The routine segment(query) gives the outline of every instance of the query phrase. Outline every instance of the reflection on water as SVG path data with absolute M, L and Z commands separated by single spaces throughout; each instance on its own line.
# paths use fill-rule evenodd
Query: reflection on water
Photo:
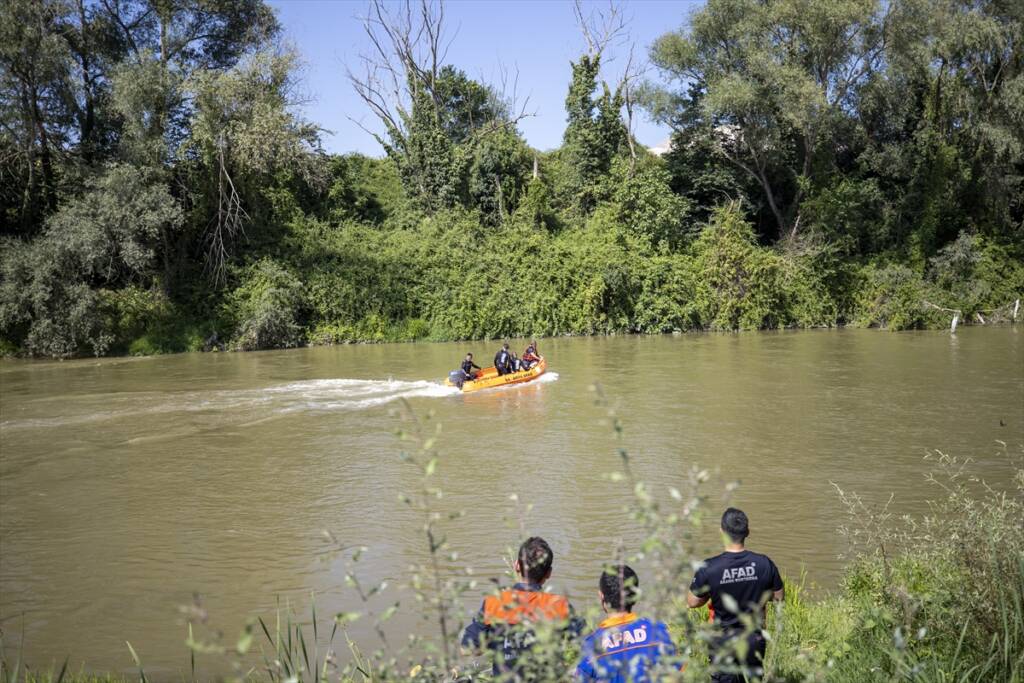
M 809 581 L 826 589 L 841 575 L 840 515 L 830 481 L 879 504 L 895 493 L 897 511 L 920 511 L 930 491 L 922 476 L 922 456 L 931 448 L 977 458 L 981 474 L 1003 484 L 1010 468 L 995 454 L 994 442 L 1024 443 L 1024 346 L 1019 330 L 967 328 L 957 332 L 896 334 L 852 330 L 790 333 L 543 340 L 552 370 L 544 381 L 463 395 L 441 382 L 469 349 L 484 357 L 493 350 L 480 343 L 356 346 L 245 354 L 215 354 L 57 363 L 0 362 L 0 624 L 8 634 L 24 619 L 28 654 L 38 665 L 66 656 L 97 669 L 129 670 L 132 664 L 123 640 L 130 639 L 152 671 L 168 677 L 188 666 L 178 608 L 200 592 L 217 624 L 232 631 L 253 614 L 269 612 L 279 596 L 305 605 L 314 590 L 323 613 L 351 609 L 341 558 L 325 555 L 322 531 L 329 528 L 343 544 L 367 545 L 362 576 L 401 582 L 409 564 L 423 559 L 419 522 L 396 498 L 416 485 L 415 474 L 398 457 L 399 400 L 442 424 L 440 473 L 445 489 L 442 509 L 468 511 L 449 536 L 464 561 L 485 577 L 502 575 L 505 550 L 517 542 L 520 525 L 549 539 L 556 552 L 554 583 L 583 606 L 592 603 L 597 569 L 621 540 L 629 551 L 640 539 L 622 511 L 628 492 L 603 475 L 617 467 L 614 439 L 587 387 L 599 381 L 621 416 L 636 473 L 661 492 L 682 484 L 693 465 L 713 472 L 708 491 L 717 514 L 726 482 L 740 482 L 732 499 L 752 518 L 751 546 L 769 553 L 791 577 L 805 570 Z M 415 620 L 398 617 L 394 629 L 412 629 Z M 706 535 L 709 551 L 717 538 L 711 528 Z

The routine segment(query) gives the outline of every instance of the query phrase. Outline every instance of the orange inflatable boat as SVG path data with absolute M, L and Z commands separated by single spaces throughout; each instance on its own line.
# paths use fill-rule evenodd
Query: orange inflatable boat
M 527 382 L 538 378 L 546 372 L 546 359 L 541 357 L 537 364 L 528 370 L 515 372 L 503 375 L 498 375 L 496 368 L 492 367 L 485 368 L 477 373 L 475 379 L 463 382 L 462 392 L 470 392 L 502 386 Z M 447 378 L 444 383 L 448 386 L 457 386 Z

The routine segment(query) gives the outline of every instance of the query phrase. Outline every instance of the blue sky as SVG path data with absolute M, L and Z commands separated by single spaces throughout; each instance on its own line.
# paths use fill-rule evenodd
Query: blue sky
M 500 79 L 501 68 L 518 69 L 518 92 L 521 99 L 529 94 L 528 110 L 537 114 L 521 121 L 520 129 L 531 146 L 544 150 L 559 146 L 565 125 L 564 99 L 570 76 L 570 63 L 585 46 L 574 19 L 571 0 L 449 0 L 445 7 L 449 35 L 455 34 L 448 60 L 474 78 L 496 84 Z M 333 132 L 323 134 L 324 148 L 337 153 L 356 151 L 375 156 L 383 154 L 377 142 L 349 118 L 378 131 L 377 121 L 353 91 L 346 78 L 345 64 L 355 64 L 368 45 L 359 17 L 365 13 L 369 3 L 363 0 L 272 0 L 288 39 L 298 48 L 306 65 L 302 73 L 303 89 L 312 100 L 303 109 L 308 119 Z M 639 55 L 646 61 L 647 48 L 660 34 L 683 27 L 690 13 L 701 6 L 704 0 L 627 0 L 623 5 Z M 649 122 L 641 115 L 635 130 L 639 142 L 651 147 L 668 137 L 667 129 Z M 607 69 L 609 79 L 621 72 L 626 60 L 626 47 L 619 47 Z M 606 3 L 594 4 L 587 7 L 606 7 Z

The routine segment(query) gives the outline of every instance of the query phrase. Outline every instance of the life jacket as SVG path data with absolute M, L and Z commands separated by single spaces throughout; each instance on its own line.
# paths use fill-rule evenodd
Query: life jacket
M 564 596 L 538 591 L 507 589 L 496 595 L 487 596 L 484 601 L 483 610 L 484 622 L 489 625 L 513 625 L 526 621 L 551 620 L 568 620 L 570 613 L 568 599 Z

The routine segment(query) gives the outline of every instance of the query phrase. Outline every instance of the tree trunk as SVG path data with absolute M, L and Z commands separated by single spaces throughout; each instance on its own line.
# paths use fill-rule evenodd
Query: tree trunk
M 44 202 L 47 210 L 52 211 L 56 204 L 56 196 L 53 184 L 53 169 L 48 136 L 39 107 L 37 91 L 33 88 L 31 92 L 30 103 L 33 125 L 40 144 L 40 165 L 42 173 L 42 185 Z
M 81 36 L 81 43 L 79 47 L 79 55 L 82 72 L 82 83 L 85 112 L 79 117 L 80 135 L 80 145 L 84 161 L 91 162 L 94 156 L 95 102 L 92 79 L 90 75 L 89 47 L 87 35 L 87 19 L 83 0 L 78 0 L 78 8 Z

